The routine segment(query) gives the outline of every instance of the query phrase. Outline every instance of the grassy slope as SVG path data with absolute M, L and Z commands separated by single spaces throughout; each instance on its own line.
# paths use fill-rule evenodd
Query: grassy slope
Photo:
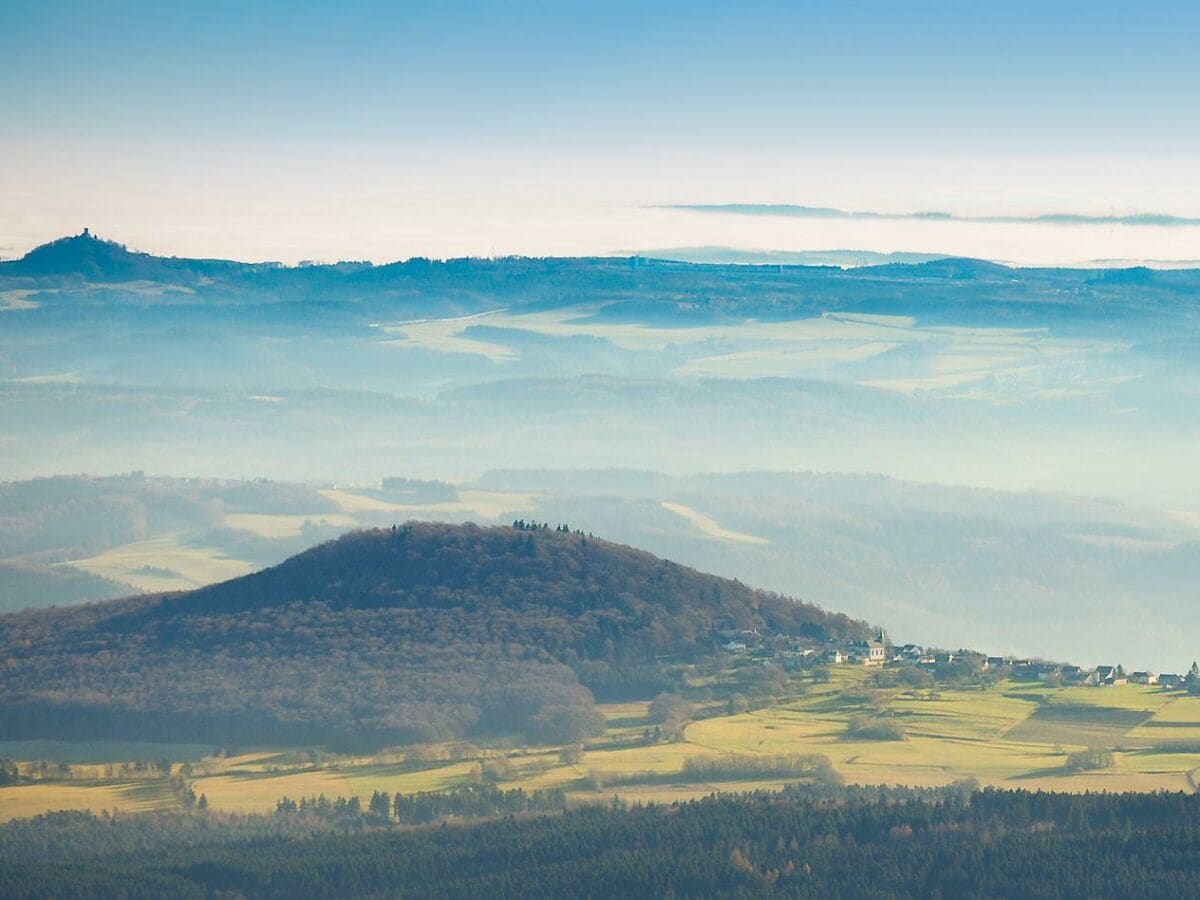
M 254 567 L 246 561 L 228 558 L 217 548 L 190 547 L 181 542 L 180 535 L 166 535 L 113 548 L 91 558 L 71 561 L 70 566 L 103 577 L 126 582 L 146 591 L 185 590 L 241 576 L 254 571 Z

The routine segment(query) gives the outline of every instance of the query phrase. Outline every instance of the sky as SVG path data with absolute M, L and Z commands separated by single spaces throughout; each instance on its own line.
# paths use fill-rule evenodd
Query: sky
M 604 253 L 701 244 L 788 250 L 837 248 L 950 252 L 1027 262 L 1200 258 L 1200 229 L 941 224 L 756 221 L 648 207 L 673 203 L 785 203 L 904 212 L 938 209 L 968 215 L 1159 213 L 1200 216 L 1200 67 L 1193 62 L 1200 7 L 1193 3 L 1035 2 L 548 3 L 204 2 L 4 1 L 0 13 L 0 257 L 83 227 L 150 251 L 254 259 L 400 258 L 411 255 Z

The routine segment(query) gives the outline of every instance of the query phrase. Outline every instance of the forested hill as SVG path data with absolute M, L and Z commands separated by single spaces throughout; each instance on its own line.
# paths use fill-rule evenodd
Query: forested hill
M 387 742 L 520 730 L 533 739 L 570 740 L 599 729 L 592 695 L 578 677 L 609 685 L 619 676 L 652 694 L 664 665 L 714 654 L 722 628 L 754 628 L 818 639 L 865 635 L 864 623 L 668 562 L 636 550 L 580 534 L 543 528 L 410 523 L 400 527 L 354 533 L 296 556 L 272 569 L 189 593 L 108 601 L 84 607 L 31 611 L 0 618 L 0 642 L 8 656 L 0 670 L 0 731 L 14 737 L 99 737 L 256 741 Z
M 507 629 L 504 613 L 535 612 L 539 621 L 520 624 L 508 638 L 537 633 L 539 645 L 566 657 L 644 660 L 667 654 L 692 653 L 720 627 L 753 628 L 816 636 L 849 634 L 860 627 L 847 617 L 670 562 L 643 551 L 582 534 L 535 526 L 482 528 L 470 524 L 410 523 L 395 528 L 361 531 L 321 545 L 263 571 L 189 593 L 164 605 L 163 612 L 235 613 L 315 599 L 333 608 L 388 608 L 452 610 L 465 617 L 484 616 L 494 619 L 492 629 Z M 621 645 L 608 648 L 596 644 L 608 637 Z

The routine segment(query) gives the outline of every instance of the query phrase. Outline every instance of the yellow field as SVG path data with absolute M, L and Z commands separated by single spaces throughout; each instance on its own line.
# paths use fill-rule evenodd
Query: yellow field
M 38 304 L 27 298 L 39 292 L 31 289 L 15 289 L 6 291 L 0 291 L 0 310 L 17 310 L 37 308 Z
M 325 489 L 318 493 L 335 503 L 345 513 L 351 514 L 361 512 L 393 511 L 404 509 L 400 505 L 369 496 L 342 489 Z
M 379 513 L 391 513 L 395 521 L 426 518 L 478 518 L 483 523 L 527 513 L 537 508 L 537 496 L 528 493 L 475 490 L 463 490 L 456 501 L 447 503 L 402 505 L 346 489 L 327 489 L 319 492 L 337 505 L 339 511 L 287 514 L 227 513 L 220 519 L 224 526 L 271 539 L 300 537 L 307 522 L 349 530 L 376 525 Z M 216 547 L 196 546 L 187 543 L 187 534 L 166 534 L 112 548 L 93 557 L 68 561 L 60 564 L 124 583 L 149 592 L 193 589 L 250 573 L 259 567 L 248 561 L 232 557 Z
M 361 524 L 354 518 L 344 513 L 319 513 L 308 515 L 284 515 L 241 513 L 224 514 L 223 523 L 231 528 L 249 531 L 266 538 L 285 538 L 299 536 L 306 523 L 343 527 L 348 529 L 357 527 Z
M 1163 743 L 1183 741 L 1195 742 L 1200 747 L 1200 698 L 1181 696 L 1158 708 L 1150 719 L 1129 732 L 1128 738 Z
M 157 591 L 189 589 L 248 574 L 255 568 L 248 562 L 227 557 L 214 548 L 194 547 L 183 544 L 178 535 L 167 535 L 149 540 L 123 545 L 91 558 L 71 561 L 63 564 L 135 586 L 146 591 Z
M 536 495 L 526 493 L 473 490 L 462 490 L 457 501 L 432 504 L 399 504 L 349 490 L 337 489 L 327 489 L 319 492 L 337 504 L 343 513 L 349 514 L 377 512 L 391 512 L 396 514 L 398 520 L 435 516 L 439 514 L 477 515 L 485 519 L 497 519 L 508 513 L 525 512 L 536 508 Z
M 745 792 L 761 790 L 779 791 L 791 782 L 776 780 L 758 781 L 719 781 L 701 784 L 636 785 L 617 787 L 596 792 L 567 792 L 568 805 L 591 803 L 615 797 L 629 803 L 668 803 L 702 798 L 718 792 Z
M 412 766 L 368 764 L 280 774 L 246 771 L 201 778 L 194 783 L 195 793 L 207 795 L 211 808 L 239 812 L 266 812 L 274 809 L 278 800 L 286 796 L 295 799 L 323 794 L 329 798 L 357 796 L 365 800 L 375 791 L 386 791 L 390 793 L 417 793 L 444 789 L 466 782 L 477 765 L 474 761 L 442 764 L 414 771 Z
M 1039 391 L 1039 376 L 1046 368 L 1125 345 L 1066 337 L 1051 337 L 1036 329 L 993 327 L 944 327 L 923 325 L 908 317 L 832 313 L 793 321 L 741 321 L 733 323 L 669 327 L 614 321 L 595 316 L 604 306 L 603 302 L 556 310 L 516 313 L 501 309 L 476 316 L 378 324 L 391 337 L 386 343 L 457 354 L 476 354 L 500 365 L 520 358 L 519 346 L 472 334 L 468 329 L 481 323 L 512 332 L 563 338 L 591 336 L 628 350 L 653 353 L 669 347 L 683 348 L 693 356 L 678 367 L 680 375 L 743 378 L 803 375 L 831 365 L 868 359 L 902 347 L 918 351 L 919 367 L 911 377 L 868 379 L 861 383 L 904 393 L 926 390 L 994 397 L 998 381 L 1010 394 L 1016 385 L 1028 385 L 1029 391 Z M 708 344 L 739 348 L 714 355 L 704 355 Z
M 80 810 L 141 811 L 171 806 L 177 801 L 162 782 L 134 782 L 120 783 L 39 783 L 0 787 L 0 821 L 60 810 Z
M 194 785 L 195 794 L 207 796 L 210 808 L 243 813 L 268 811 L 274 808 L 278 799 L 285 796 L 296 798 L 324 794 L 329 797 L 350 796 L 355 793 L 345 779 L 334 773 L 317 771 L 297 774 L 271 776 L 267 775 L 234 776 L 226 775 L 198 779 Z
M 1133 684 L 1115 688 L 1066 687 L 1005 683 L 987 690 L 939 691 L 926 700 L 919 694 L 898 697 L 888 706 L 906 729 L 906 741 L 857 741 L 844 738 L 846 719 L 856 711 L 833 704 L 826 693 L 784 707 L 694 722 L 685 732 L 688 744 L 723 752 L 772 754 L 800 752 L 825 754 L 849 783 L 872 784 L 940 785 L 971 776 L 989 785 L 1054 790 L 1188 790 L 1186 773 L 1200 766 L 1200 752 L 1152 753 L 1153 745 L 1178 732 L 1187 735 L 1191 728 L 1123 728 L 1121 723 L 1173 716 L 1172 722 L 1200 729 L 1200 701 Z M 1114 767 L 1096 772 L 1068 773 L 1065 767 L 1066 752 L 1091 746 L 1095 733 L 1108 739 L 1102 746 L 1129 746 L 1127 752 L 1117 752 Z M 1017 726 L 1026 726 L 1035 712 L 1060 708 L 1083 718 L 1050 718 L 1046 731 L 1053 739 L 1042 741 L 1019 740 L 1013 736 Z M 1086 718 L 1088 708 L 1096 711 L 1094 720 Z
M 601 704 L 600 709 L 609 723 L 625 720 L 647 720 L 650 705 L 649 701 L 639 700 L 616 703 Z
M 503 309 L 448 319 L 428 319 L 387 326 L 384 330 L 399 336 L 383 343 L 394 345 L 413 344 L 446 353 L 463 353 L 481 355 L 494 362 L 506 362 L 517 358 L 515 352 L 505 345 L 463 337 L 459 334 L 464 328 L 500 314 Z
M 721 526 L 712 518 L 696 510 L 681 504 L 664 501 L 660 505 L 665 509 L 683 518 L 698 531 L 708 537 L 726 542 L 762 545 L 770 543 L 767 539 L 757 536 L 727 529 Z

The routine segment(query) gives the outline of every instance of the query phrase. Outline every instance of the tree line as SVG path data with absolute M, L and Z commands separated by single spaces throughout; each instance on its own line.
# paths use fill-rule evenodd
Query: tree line
M 1200 797 L 1188 794 L 1059 794 L 1002 790 L 797 787 L 783 792 L 717 796 L 665 806 L 601 804 L 565 811 L 531 810 L 534 801 L 480 785 L 445 798 L 445 810 L 412 807 L 420 798 L 405 798 L 398 822 L 386 816 L 387 804 L 379 793 L 366 805 L 344 801 L 289 803 L 272 815 L 226 816 L 205 812 L 121 816 L 60 813 L 0 825 L 0 884 L 13 896 L 152 896 L 342 897 L 781 896 L 876 897 L 937 896 L 1097 897 L 1102 896 L 1180 897 L 1200 893 Z M 480 812 L 495 816 L 478 824 L 447 828 L 435 823 L 446 816 Z

